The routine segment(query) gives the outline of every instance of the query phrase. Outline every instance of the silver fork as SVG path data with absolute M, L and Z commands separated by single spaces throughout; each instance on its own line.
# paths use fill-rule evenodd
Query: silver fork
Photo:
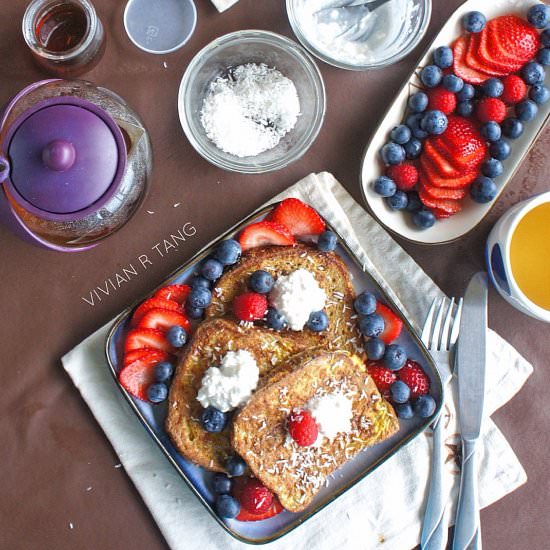
M 428 313 L 422 332 L 421 339 L 433 358 L 441 376 L 444 388 L 452 378 L 453 352 L 458 338 L 463 299 L 459 299 L 455 308 L 455 297 L 448 302 L 445 298 L 434 299 Z M 433 443 L 431 477 L 427 504 L 421 534 L 421 550 L 444 550 L 446 546 L 448 531 L 445 515 L 446 500 L 443 491 L 443 471 L 444 467 L 443 444 L 443 429 L 440 414 L 433 423 Z

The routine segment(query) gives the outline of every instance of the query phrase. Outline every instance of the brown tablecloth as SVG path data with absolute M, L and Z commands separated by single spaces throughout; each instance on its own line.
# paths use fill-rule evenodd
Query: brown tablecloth
M 184 136 L 178 121 L 176 98 L 180 78 L 192 56 L 213 38 L 237 29 L 262 28 L 292 36 L 282 0 L 241 0 L 237 6 L 220 16 L 207 0 L 196 0 L 199 16 L 197 30 L 187 46 L 168 56 L 147 55 L 134 47 L 125 35 L 122 23 L 124 2 L 94 0 L 109 36 L 106 57 L 86 78 L 120 93 L 142 116 L 151 134 L 155 157 L 153 184 L 143 207 L 123 229 L 95 249 L 84 254 L 56 254 L 27 245 L 0 227 L 0 306 L 2 397 L 0 404 L 1 447 L 0 547 L 8 549 L 164 549 L 165 543 L 132 484 L 128 480 L 108 442 L 62 368 L 58 358 L 127 305 L 159 283 L 197 249 L 273 195 L 310 172 L 329 170 L 359 199 L 359 163 L 363 149 L 387 105 L 429 41 L 460 2 L 435 0 L 431 25 L 423 44 L 408 58 L 387 69 L 363 73 L 345 72 L 320 63 L 329 94 L 327 116 L 321 135 L 306 156 L 280 173 L 246 177 L 217 170 L 197 155 Z M 528 472 L 528 484 L 481 513 L 484 547 L 489 550 L 549 547 L 548 498 L 550 487 L 546 455 L 549 444 L 550 409 L 546 403 L 550 374 L 546 368 L 550 354 L 550 328 L 515 311 L 492 290 L 490 298 L 490 324 L 534 364 L 535 372 L 522 392 L 494 416 Z M 467 237 L 444 248 L 402 244 L 448 294 L 460 296 L 471 273 L 484 267 L 483 246 L 490 227 L 509 205 L 550 187 L 550 132 L 546 130 L 484 224 Z M 44 77 L 32 65 L 19 26 L 27 1 L 1 0 L 0 47 L 2 62 L 1 105 L 27 84 Z M 91 307 L 83 300 L 89 292 L 145 252 L 153 259 L 148 269 Z M 166 252 L 161 242 L 188 222 L 196 227 L 196 235 Z

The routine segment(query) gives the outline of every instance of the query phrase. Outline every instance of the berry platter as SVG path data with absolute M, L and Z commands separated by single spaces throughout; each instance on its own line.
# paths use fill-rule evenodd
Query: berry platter
M 502 58 L 496 54 L 494 42 L 489 43 L 486 36 L 497 37 L 498 46 L 511 46 L 518 24 L 537 42 L 541 32 L 529 24 L 526 17 L 529 9 L 539 3 L 534 0 L 498 0 L 491 2 L 468 0 L 454 12 L 427 50 L 389 108 L 365 150 L 361 170 L 361 190 L 369 210 L 385 228 L 410 241 L 423 244 L 440 244 L 453 241 L 467 234 L 487 215 L 514 175 L 550 118 L 550 99 L 537 97 L 532 84 L 536 81 L 547 96 L 550 78 L 538 62 L 547 51 L 534 52 L 531 58 L 524 57 L 516 65 L 510 64 L 510 73 L 499 71 Z M 405 139 L 396 128 L 407 132 L 406 122 L 417 112 L 423 111 L 419 118 L 419 137 L 418 152 L 409 154 L 409 144 L 402 148 L 407 151 L 406 159 L 391 159 L 391 151 L 383 151 L 385 144 Z M 449 93 L 455 84 L 452 80 L 472 84 L 475 95 L 471 101 L 464 101 L 459 92 Z M 400 180 L 395 194 L 383 186 L 394 176 Z M 469 27 L 465 20 L 472 11 L 483 14 L 481 26 L 474 18 Z M 419 97 L 411 98 L 419 92 L 427 93 L 430 102 L 426 110 Z M 517 26 L 506 36 L 510 20 Z M 514 94 L 523 95 L 523 103 L 513 98 Z M 475 157 L 471 154 L 473 144 L 478 144 Z M 418 180 L 414 192 L 406 192 Z M 466 134 L 471 141 L 458 141 Z M 441 69 L 440 83 L 434 83 Z M 452 52 L 447 62 L 443 54 Z M 467 160 L 460 155 L 466 152 L 470 155 Z M 483 84 L 483 76 L 492 81 Z M 379 178 L 383 179 L 375 189 L 375 183 Z M 533 70 L 528 75 L 527 64 Z M 509 151 L 496 150 L 501 146 Z
M 275 205 L 271 205 L 256 212 L 205 247 L 173 274 L 159 287 L 123 311 L 116 319 L 108 334 L 105 347 L 107 363 L 115 383 L 140 422 L 178 473 L 216 521 L 235 538 L 248 543 L 263 544 L 270 542 L 286 534 L 303 523 L 374 470 L 396 452 L 423 432 L 431 423 L 442 407 L 443 390 L 440 376 L 430 356 L 405 316 L 369 273 L 365 272 L 360 262 L 340 235 L 327 224 L 327 228 L 337 239 L 331 246 L 340 257 L 349 271 L 357 294 L 367 291 L 387 307 L 391 308 L 402 329 L 394 342 L 406 353 L 406 357 L 422 371 L 435 408 L 425 415 L 405 415 L 399 419 L 399 430 L 387 439 L 362 451 L 336 471 L 315 497 L 310 505 L 302 511 L 294 513 L 285 510 L 273 517 L 259 521 L 224 519 L 217 514 L 214 474 L 194 464 L 179 454 L 165 429 L 165 421 L 168 411 L 167 400 L 156 404 L 144 399 L 139 399 L 130 393 L 120 381 L 120 373 L 128 356 L 127 335 L 132 323 L 144 300 L 172 299 L 166 289 L 183 288 L 176 286 L 189 284 L 201 265 L 220 247 L 220 243 L 236 236 L 245 234 L 246 229 L 272 215 Z M 369 372 L 381 392 L 379 377 Z M 317 246 L 321 251 L 326 243 L 319 242 Z

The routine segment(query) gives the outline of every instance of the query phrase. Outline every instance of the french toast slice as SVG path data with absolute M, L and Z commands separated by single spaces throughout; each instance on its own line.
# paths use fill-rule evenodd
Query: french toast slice
M 222 433 L 210 433 L 204 430 L 200 422 L 202 407 L 196 398 L 204 373 L 210 366 L 219 365 L 222 357 L 229 351 L 246 349 L 254 356 L 260 371 L 260 388 L 266 375 L 285 363 L 287 359 L 298 352 L 303 351 L 308 342 L 297 339 L 289 339 L 274 331 L 262 328 L 241 326 L 227 319 L 211 319 L 203 322 L 199 325 L 180 360 L 171 384 L 166 422 L 166 430 L 179 452 L 188 459 L 200 466 L 212 471 L 224 471 L 224 463 L 228 457 L 234 454 L 230 441 L 230 432 L 227 427 Z
M 257 390 L 250 400 L 233 419 L 231 440 L 234 448 L 244 459 L 255 476 L 278 496 L 283 507 L 292 512 L 298 512 L 306 508 L 326 481 L 328 476 L 362 450 L 389 437 L 400 428 L 394 409 L 380 394 L 372 378 L 367 374 L 364 362 L 357 356 L 344 352 L 329 352 L 316 350 L 302 354 L 302 364 Z M 341 392 L 352 400 L 353 415 L 350 433 L 338 433 L 332 442 L 324 438 L 321 443 L 301 448 L 288 434 L 286 424 L 290 410 L 303 407 L 311 397 L 332 393 Z
M 287 338 L 298 342 L 301 348 L 323 347 L 327 349 L 340 349 L 360 354 L 364 354 L 353 307 L 353 302 L 356 297 L 348 268 L 339 256 L 332 252 L 321 252 L 314 247 L 303 244 L 297 244 L 293 246 L 271 246 L 252 249 L 246 253 L 235 267 L 227 271 L 217 282 L 213 292 L 212 301 L 206 310 L 206 318 L 225 317 L 234 318 L 231 311 L 232 302 L 235 297 L 247 290 L 247 282 L 251 274 L 257 270 L 267 270 L 276 280 L 279 275 L 286 275 L 300 268 L 310 271 L 326 294 L 327 298 L 325 309 L 329 319 L 329 325 L 326 331 L 316 333 L 305 327 L 302 331 L 284 330 L 279 333 Z

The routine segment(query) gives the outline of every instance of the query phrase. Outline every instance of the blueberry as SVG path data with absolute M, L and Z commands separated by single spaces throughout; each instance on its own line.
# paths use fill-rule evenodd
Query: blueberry
M 422 129 L 420 123 L 423 117 L 423 113 L 415 113 L 417 114 L 412 114 L 407 117 L 406 122 L 407 126 L 411 129 L 413 136 L 418 139 L 421 140 L 427 137 L 428 133 Z
M 215 493 L 220 494 L 230 494 L 232 486 L 232 482 L 230 478 L 225 474 L 217 472 L 214 476 L 212 482 L 212 488 Z
M 502 132 L 505 136 L 509 138 L 514 139 L 518 138 L 523 132 L 523 125 L 521 121 L 516 118 L 508 118 L 503 121 L 502 126 Z
M 531 25 L 538 29 L 542 29 L 546 27 L 550 22 L 550 7 L 546 5 L 541 3 L 533 6 L 528 10 L 527 15 L 527 19 Z
M 519 103 L 515 106 L 515 110 L 516 116 L 520 121 L 524 122 L 532 120 L 535 118 L 538 111 L 538 105 L 533 101 L 528 99 Z
M 204 288 L 209 289 L 210 287 L 211 282 L 207 279 L 201 276 L 198 275 L 194 277 L 193 278 L 190 285 L 192 289 L 200 288 Z
M 394 181 L 390 178 L 386 176 L 381 176 L 375 180 L 373 186 L 375 192 L 380 195 L 384 197 L 389 197 L 393 195 L 396 191 L 396 185 Z
M 435 413 L 436 405 L 435 400 L 429 395 L 423 395 L 417 398 L 413 406 L 414 411 L 416 415 L 422 418 L 427 418 L 433 415 L 434 411 Z
M 530 89 L 529 96 L 531 100 L 538 104 L 542 104 L 550 99 L 550 91 L 546 85 L 542 84 L 536 84 Z
M 268 327 L 278 331 L 282 330 L 286 325 L 286 321 L 285 317 L 274 308 L 269 308 L 266 315 L 266 324 Z
M 391 344 L 386 347 L 385 352 L 383 358 L 384 363 L 387 368 L 392 371 L 396 371 L 402 368 L 407 360 L 407 356 L 404 350 L 400 345 L 396 344 Z
M 464 81 L 459 77 L 453 74 L 448 74 L 443 77 L 442 83 L 444 88 L 454 93 L 458 93 L 463 89 L 464 85 Z
M 550 47 L 550 29 L 547 29 L 542 32 L 540 36 L 541 44 L 545 47 Z
M 476 33 L 482 31 L 485 26 L 486 22 L 486 18 L 481 12 L 477 11 L 472 11 L 465 14 L 462 19 L 462 23 L 464 28 L 467 32 Z
M 188 302 L 191 308 L 205 308 L 210 304 L 212 296 L 210 290 L 205 288 L 200 287 L 192 289 L 188 297 Z
M 214 281 L 218 279 L 223 273 L 223 264 L 217 260 L 213 258 L 208 258 L 202 265 L 200 271 L 201 275 L 206 279 L 210 281 Z
M 420 78 L 422 82 L 425 86 L 429 88 L 433 88 L 439 85 L 442 79 L 443 75 L 441 70 L 438 66 L 434 65 L 428 65 L 421 70 L 420 74 Z
M 496 98 L 501 96 L 504 90 L 504 86 L 501 80 L 493 77 L 493 78 L 486 79 L 482 85 L 483 90 L 485 95 L 488 97 Z
M 166 361 L 162 361 L 155 365 L 154 370 L 155 380 L 158 382 L 163 382 L 165 383 L 169 381 L 173 374 L 174 370 L 174 366 L 170 362 Z
M 463 117 L 468 117 L 472 115 L 474 108 L 473 102 L 468 100 L 466 100 L 458 103 L 456 109 L 457 114 L 458 114 Z
M 234 455 L 229 458 L 225 463 L 225 468 L 229 475 L 233 477 L 240 476 L 244 474 L 246 470 L 246 464 L 242 458 L 238 455 Z
M 364 348 L 366 353 L 369 360 L 378 360 L 382 358 L 384 354 L 385 350 L 385 344 L 380 338 L 374 337 L 368 339 L 365 343 Z
M 426 112 L 421 121 L 421 128 L 430 134 L 434 135 L 438 135 L 443 133 L 447 128 L 448 124 L 448 120 L 446 115 L 442 112 L 438 110 L 431 110 Z
M 490 152 L 491 156 L 497 159 L 502 161 L 509 157 L 511 150 L 509 143 L 503 139 L 501 139 L 491 144 L 490 148 Z
M 327 230 L 322 233 L 319 236 L 317 244 L 317 248 L 322 252 L 326 252 L 335 251 L 337 244 L 337 236 L 331 231 Z
M 423 206 L 422 202 L 421 202 L 417 192 L 412 191 L 408 193 L 408 201 L 406 209 L 409 212 L 415 212 L 423 208 Z
M 409 399 L 411 394 L 410 389 L 405 382 L 401 381 L 402 380 L 397 380 L 390 386 L 390 390 L 392 399 L 395 403 L 401 403 L 399 404 L 406 403 Z
M 383 162 L 387 165 L 396 165 L 402 163 L 405 159 L 405 152 L 402 146 L 398 144 L 393 142 L 389 142 L 384 145 L 381 150 L 381 155 Z
M 443 69 L 451 67 L 453 63 L 453 52 L 451 48 L 447 46 L 441 46 L 436 48 L 433 54 L 433 59 L 435 64 L 439 67 Z
M 202 308 L 192 307 L 188 302 L 185 307 L 185 310 L 188 317 L 192 319 L 199 319 L 203 317 L 204 315 L 204 308 Z
M 404 419 L 408 419 L 413 418 L 414 414 L 414 412 L 412 406 L 408 403 L 397 403 L 393 406 L 399 418 Z
M 550 48 L 546 47 L 548 48 L 543 48 L 538 51 L 536 58 L 538 62 L 539 63 L 544 66 L 549 66 L 550 64 Z
M 384 331 L 385 325 L 384 319 L 380 315 L 376 313 L 372 313 L 361 318 L 359 322 L 359 329 L 362 335 L 370 337 L 377 337 Z
M 500 160 L 494 158 L 490 158 L 482 163 L 481 170 L 484 175 L 490 178 L 495 178 L 499 176 L 503 173 L 503 166 Z
M 489 121 L 481 125 L 480 130 L 481 135 L 486 139 L 491 142 L 498 141 L 501 137 L 502 132 L 500 126 L 497 122 L 493 121 Z
M 402 210 L 406 208 L 408 201 L 407 195 L 404 191 L 398 190 L 390 197 L 386 198 L 386 201 L 389 207 L 394 210 Z
M 327 329 L 329 322 L 327 314 L 323 311 L 318 311 L 311 313 L 307 322 L 307 327 L 314 332 L 321 332 Z
M 409 141 L 411 137 L 411 131 L 404 123 L 393 128 L 390 134 L 391 139 L 398 144 L 402 145 Z
M 264 270 L 258 270 L 253 272 L 249 278 L 248 284 L 249 288 L 253 291 L 261 294 L 265 294 L 271 291 L 274 285 L 274 280 L 271 274 Z
M 201 417 L 201 423 L 203 427 L 207 432 L 214 433 L 218 433 L 223 431 L 226 426 L 228 418 L 227 414 L 212 406 L 210 406 L 202 410 Z
M 239 259 L 241 255 L 242 251 L 241 247 L 238 241 L 233 239 L 229 239 L 221 242 L 216 248 L 214 252 L 214 257 L 224 265 L 232 265 L 236 263 Z
M 367 291 L 362 291 L 356 298 L 353 305 L 356 312 L 360 315 L 369 315 L 375 312 L 377 307 L 377 301 L 375 296 L 371 293 Z
M 149 401 L 156 404 L 165 401 L 168 396 L 168 388 L 165 383 L 160 382 L 156 382 L 149 385 L 147 389 L 147 397 Z
M 406 158 L 411 160 L 419 157 L 422 151 L 423 146 L 422 143 L 419 139 L 413 137 L 403 146 L 406 154 Z
M 187 333 L 184 328 L 178 325 L 170 327 L 166 333 L 166 339 L 170 345 L 176 348 L 180 348 L 184 346 L 187 341 Z
M 228 519 L 235 518 L 240 512 L 240 505 L 238 501 L 233 497 L 227 494 L 223 494 L 217 497 L 215 505 L 217 513 L 220 517 Z
M 457 94 L 457 100 L 460 101 L 464 101 L 468 100 L 473 99 L 475 94 L 475 90 L 474 86 L 468 83 L 465 83 L 463 87 Z
M 425 209 L 422 209 L 413 214 L 413 223 L 418 227 L 422 229 L 426 229 L 432 227 L 435 223 L 435 218 L 434 214 L 430 211 Z
M 472 198 L 475 202 L 482 203 L 487 203 L 494 199 L 497 193 L 497 187 L 493 180 L 489 178 L 484 176 L 480 176 L 473 182 L 470 188 L 470 194 Z
M 421 113 L 426 109 L 428 105 L 429 99 L 426 93 L 422 92 L 417 92 L 410 96 L 408 101 L 408 105 L 411 111 L 415 113 Z
M 530 85 L 538 84 L 543 82 L 545 78 L 545 71 L 543 66 L 539 63 L 532 61 L 523 66 L 520 72 L 521 76 L 526 83 Z

